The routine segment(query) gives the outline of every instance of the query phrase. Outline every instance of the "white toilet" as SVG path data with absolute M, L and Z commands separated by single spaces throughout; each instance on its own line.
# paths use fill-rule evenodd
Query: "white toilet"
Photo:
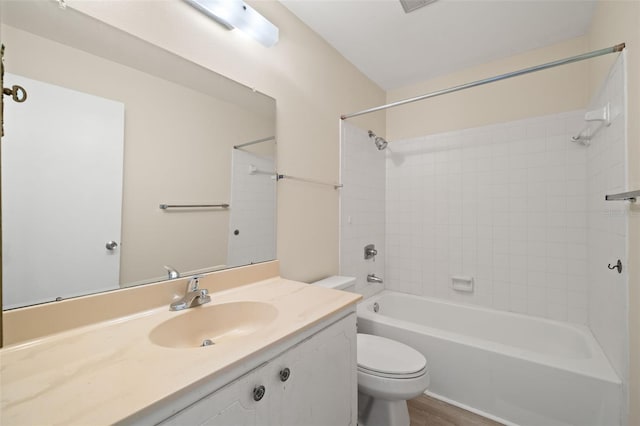
M 410 422 L 406 401 L 422 394 L 427 388 L 429 384 L 429 374 L 425 357 L 418 351 L 402 343 L 379 336 L 358 333 L 357 337 L 358 391 L 358 425 L 363 426 L 409 426 Z M 356 279 L 352 277 L 333 276 L 312 284 L 329 288 L 355 292 L 355 285 Z

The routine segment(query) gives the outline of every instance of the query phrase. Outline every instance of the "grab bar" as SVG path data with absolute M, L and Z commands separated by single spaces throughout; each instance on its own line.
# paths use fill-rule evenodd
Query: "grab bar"
M 230 205 L 226 203 L 220 204 L 160 204 L 158 208 L 165 210 L 175 208 L 223 208 L 225 209 L 230 207 Z

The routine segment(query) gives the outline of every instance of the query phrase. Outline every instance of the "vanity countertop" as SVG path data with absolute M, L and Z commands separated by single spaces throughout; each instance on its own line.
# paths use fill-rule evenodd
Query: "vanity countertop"
M 86 326 L 0 349 L 1 414 L 0 423 L 9 425 L 26 424 L 113 424 L 131 417 L 145 408 L 169 398 L 177 392 L 204 380 L 210 380 L 237 367 L 253 355 L 323 321 L 333 314 L 353 305 L 360 299 L 360 295 L 326 289 L 277 277 L 255 283 L 211 294 L 212 302 L 202 307 L 237 301 L 254 301 L 271 303 L 279 311 L 276 319 L 249 337 L 202 348 L 169 348 L 156 345 L 149 340 L 149 333 L 155 326 L 178 315 L 183 315 L 198 307 L 178 312 L 168 311 L 168 305 L 126 317 Z

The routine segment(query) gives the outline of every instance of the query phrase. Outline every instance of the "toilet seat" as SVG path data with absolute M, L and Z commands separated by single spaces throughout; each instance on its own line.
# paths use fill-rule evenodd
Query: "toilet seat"
M 379 336 L 357 333 L 357 345 L 358 349 L 357 358 L 358 370 L 363 373 L 381 377 L 400 379 L 408 379 L 417 377 L 426 374 L 427 365 L 425 357 L 418 351 L 402 343 Z
M 426 374 L 426 367 L 419 371 L 414 373 L 402 374 L 386 373 L 377 371 L 369 370 L 365 368 L 358 366 L 358 372 L 374 376 L 383 378 L 400 379 L 410 379 L 422 376 L 422 375 Z

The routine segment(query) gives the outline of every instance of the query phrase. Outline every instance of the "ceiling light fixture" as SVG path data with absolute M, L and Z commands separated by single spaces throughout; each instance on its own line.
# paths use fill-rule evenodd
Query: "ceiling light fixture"
M 183 0 L 230 30 L 236 28 L 247 34 L 264 45 L 270 47 L 276 44 L 279 38 L 279 29 L 255 10 L 241 0 Z

